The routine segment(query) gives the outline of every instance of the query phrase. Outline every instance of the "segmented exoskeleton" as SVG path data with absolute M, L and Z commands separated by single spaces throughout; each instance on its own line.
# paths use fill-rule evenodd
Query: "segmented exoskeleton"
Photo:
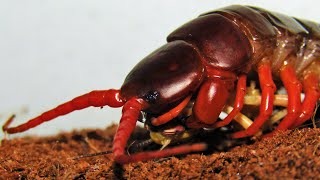
M 244 131 L 234 134 L 233 137 L 242 137 L 256 133 L 258 129 L 262 124 L 272 113 L 272 102 L 274 98 L 272 94 L 276 90 L 273 81 L 283 81 L 279 85 L 283 85 L 286 89 L 288 94 L 287 115 L 281 122 L 277 128 L 279 130 L 291 129 L 300 125 L 307 120 L 313 115 L 316 104 L 319 98 L 320 64 L 320 25 L 311 21 L 299 19 L 263 9 L 254 7 L 235 5 L 200 15 L 201 18 L 211 14 L 219 14 L 233 21 L 246 36 L 250 42 L 252 49 L 252 56 L 247 62 L 238 62 L 239 66 L 243 65 L 249 69 L 241 68 L 246 74 L 253 69 L 258 72 L 259 76 L 262 92 L 264 87 L 269 90 L 265 90 L 265 101 L 262 94 L 262 100 L 260 110 L 260 114 L 254 121 L 253 125 Z M 305 99 L 301 105 L 300 101 L 301 87 L 301 81 L 303 84 L 303 91 L 306 95 Z M 264 65 L 271 67 L 271 72 L 272 76 L 267 72 L 259 72 Z M 216 123 L 217 126 L 227 125 L 226 120 Z
M 127 76 L 120 90 L 109 90 L 93 91 L 78 97 L 55 108 L 19 126 L 10 128 L 8 127 L 13 118 L 9 119 L 2 128 L 6 133 L 15 133 L 24 131 L 59 116 L 91 106 L 99 107 L 107 105 L 113 107 L 123 107 L 122 115 L 117 132 L 114 139 L 113 150 L 116 163 L 126 163 L 178 154 L 204 150 L 206 146 L 202 144 L 185 145 L 159 151 L 143 152 L 129 156 L 125 154 L 126 143 L 139 119 L 146 118 L 146 127 L 151 131 L 150 136 L 157 143 L 166 145 L 172 141 L 179 141 L 189 137 L 200 128 L 216 128 L 228 125 L 233 119 L 237 119 L 244 104 L 253 104 L 261 106 L 258 114 L 249 125 L 243 125 L 246 129 L 232 134 L 233 139 L 251 136 L 257 133 L 261 127 L 271 116 L 275 105 L 286 106 L 286 115 L 274 131 L 291 129 L 297 127 L 312 116 L 317 102 L 319 99 L 320 63 L 319 59 L 320 29 L 318 24 L 304 20 L 300 20 L 280 14 L 253 7 L 234 5 L 203 14 L 182 26 L 169 35 L 167 39 L 168 43 L 164 45 L 139 62 Z M 257 72 L 259 81 L 262 94 L 255 94 L 256 89 L 251 87 L 247 88 L 247 80 L 252 80 L 249 75 L 253 72 Z M 287 96 L 274 95 L 277 87 L 284 86 L 287 92 Z M 219 115 L 223 110 L 229 114 L 223 120 L 219 120 Z M 302 102 L 300 96 L 303 91 L 306 97 Z M 228 106 L 229 102 L 234 104 L 233 109 Z

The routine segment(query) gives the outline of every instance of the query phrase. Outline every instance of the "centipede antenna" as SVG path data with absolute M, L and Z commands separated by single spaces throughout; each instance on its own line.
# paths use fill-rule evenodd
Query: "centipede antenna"
M 131 142 L 127 148 L 127 150 L 126 150 L 128 155 L 130 155 L 129 148 L 130 150 L 131 146 L 137 141 L 133 141 L 132 144 Z
M 171 142 L 171 140 L 166 140 L 165 142 L 160 149 L 161 150 L 162 150 L 168 146 Z
M 315 108 L 313 116 L 311 117 L 312 123 L 305 123 L 293 129 L 295 129 L 307 127 L 311 125 L 314 127 L 312 128 L 317 128 L 317 124 L 318 126 L 320 123 L 320 118 L 316 119 L 317 111 L 319 109 L 320 105 L 318 102 Z
M 73 160 L 77 160 L 82 158 L 91 157 L 103 155 L 112 153 L 112 152 L 110 149 L 109 151 L 97 152 L 98 153 L 86 154 L 74 157 L 70 158 Z
M 120 90 L 110 89 L 108 90 L 96 90 L 77 97 L 58 106 L 52 109 L 47 111 L 36 117 L 26 122 L 15 127 L 9 127 L 13 120 L 15 116 L 13 115 L 8 119 L 2 127 L 2 130 L 10 134 L 22 132 L 35 127 L 45 122 L 52 120 L 56 118 L 70 113 L 74 111 L 83 109 L 91 106 L 96 107 L 108 106 L 113 107 L 120 107 L 124 105 L 125 101 L 122 100 L 120 94 Z
M 2 129 L 5 133 L 7 131 L 5 130 L 9 128 L 8 127 L 12 122 L 16 116 L 15 114 L 12 114 L 7 120 L 3 126 Z
M 127 148 L 127 154 L 130 155 L 130 151 L 133 147 L 133 149 L 142 148 L 146 147 L 146 146 L 151 144 L 152 142 L 153 144 L 153 140 L 152 139 L 148 139 L 141 142 L 139 142 L 133 141 Z
M 320 105 L 317 101 L 316 107 L 315 107 L 313 115 L 311 119 L 312 120 L 313 128 L 317 128 L 316 123 L 315 117 L 317 113 L 318 108 L 319 108 Z

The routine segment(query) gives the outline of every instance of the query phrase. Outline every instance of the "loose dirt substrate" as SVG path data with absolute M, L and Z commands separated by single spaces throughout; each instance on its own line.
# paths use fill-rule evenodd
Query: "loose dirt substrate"
M 129 164 L 122 166 L 114 164 L 112 154 L 76 159 L 73 158 L 83 154 L 105 151 L 110 151 L 112 148 L 112 140 L 116 127 L 115 125 L 104 130 L 90 130 L 76 131 L 69 133 L 62 133 L 54 137 L 30 137 L 8 140 L 4 140 L 0 148 L 0 173 L 1 179 L 228 179 L 278 179 L 282 178 L 291 179 L 320 179 L 320 129 L 312 129 L 308 128 L 280 133 L 271 138 L 256 141 L 250 145 L 244 145 L 238 146 L 226 152 L 212 152 L 205 155 L 201 153 L 197 153 L 181 156 L 171 157 L 143 162 Z M 146 135 L 144 132 L 137 132 L 134 138 L 142 137 Z

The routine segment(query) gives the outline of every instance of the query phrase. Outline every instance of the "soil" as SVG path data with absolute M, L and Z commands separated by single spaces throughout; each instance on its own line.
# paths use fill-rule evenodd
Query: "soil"
M 227 151 L 216 148 L 206 153 L 196 153 L 141 162 L 128 164 L 123 166 L 115 164 L 111 153 L 104 155 L 89 157 L 78 157 L 81 155 L 105 151 L 111 151 L 112 147 L 112 140 L 116 129 L 116 125 L 104 129 L 75 131 L 68 133 L 62 133 L 52 137 L 28 137 L 6 140 L 2 141 L 0 148 L 0 179 L 320 179 L 320 128 L 306 128 L 282 132 L 270 138 L 246 141 L 246 144 L 238 145 L 231 148 Z M 148 134 L 142 129 L 137 129 L 132 139 L 144 139 Z M 209 141 L 215 141 L 210 136 Z

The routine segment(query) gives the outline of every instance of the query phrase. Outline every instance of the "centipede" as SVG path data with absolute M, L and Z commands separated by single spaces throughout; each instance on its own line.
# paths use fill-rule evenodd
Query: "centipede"
M 192 137 L 199 131 L 205 129 L 217 129 L 228 126 L 232 123 L 237 123 L 243 128 L 231 133 L 230 137 L 236 139 L 250 137 L 256 135 L 268 121 L 277 122 L 273 129 L 263 136 L 269 137 L 278 132 L 297 128 L 314 116 L 320 94 L 320 25 L 314 22 L 289 16 L 255 7 L 238 5 L 233 5 L 202 14 L 173 31 L 167 38 L 167 43 L 160 47 L 144 58 L 130 71 L 119 89 L 95 90 L 77 97 L 50 110 L 16 127 L 9 127 L 14 118 L 9 118 L 2 128 L 4 132 L 10 134 L 22 132 L 60 116 L 92 106 L 97 107 L 109 106 L 115 108 L 122 107 L 122 115 L 113 143 L 113 153 L 115 162 L 122 164 L 147 160 L 192 152 L 204 151 L 208 147 L 203 143 L 184 144 L 168 148 L 166 147 L 174 142 L 181 142 Z M 150 138 L 153 142 L 164 146 L 159 150 L 146 151 L 128 155 L 125 150 L 128 140 L 136 126 L 136 122 L 143 122 L 144 126 L 150 133 Z M 259 110 L 254 114 L 249 110 L 244 109 L 248 106 L 252 106 Z M 225 117 L 221 119 L 221 112 L 227 113 Z M 278 89 L 284 89 L 284 94 L 279 93 Z

